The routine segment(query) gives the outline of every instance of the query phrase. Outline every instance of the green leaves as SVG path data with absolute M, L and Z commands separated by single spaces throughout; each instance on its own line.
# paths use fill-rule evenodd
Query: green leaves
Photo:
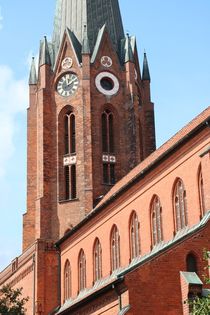
M 4 286 L 0 289 L 0 315 L 25 315 L 25 311 L 26 311 L 24 307 L 25 303 L 29 300 L 28 296 L 27 298 L 22 298 L 22 288 L 18 289 L 13 289 L 8 285 Z

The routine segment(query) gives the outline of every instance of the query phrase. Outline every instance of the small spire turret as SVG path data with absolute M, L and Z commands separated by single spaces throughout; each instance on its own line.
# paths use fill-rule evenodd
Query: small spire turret
M 147 59 L 146 52 L 144 52 L 144 56 L 143 67 L 142 80 L 147 81 L 151 82 L 149 81 L 151 81 L 149 69 L 148 63 Z
M 48 37 L 44 36 L 44 40 L 41 42 L 40 49 L 40 59 L 39 63 L 40 67 L 42 65 L 50 65 L 51 67 L 51 60 L 50 55 L 49 48 L 47 40 L 47 38 Z
M 37 83 L 37 76 L 35 63 L 35 59 L 36 58 L 32 57 L 31 67 L 30 71 L 29 80 L 29 85 L 36 85 Z
M 85 24 L 84 26 L 83 40 L 82 45 L 82 54 L 90 54 L 90 47 L 88 35 L 87 31 L 87 27 Z
M 124 60 L 125 64 L 127 62 L 134 62 L 134 58 L 133 51 L 131 45 L 129 34 L 127 32 L 126 36 L 125 47 L 125 62 Z

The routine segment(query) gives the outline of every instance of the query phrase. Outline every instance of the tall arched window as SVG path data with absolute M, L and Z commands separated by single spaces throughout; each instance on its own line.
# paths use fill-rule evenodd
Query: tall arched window
M 64 136 L 65 146 L 65 154 L 71 154 L 76 153 L 76 146 L 75 129 L 75 115 L 71 112 L 67 114 L 66 114 L 64 118 L 64 128 L 65 132 Z
M 205 213 L 205 203 L 204 194 L 203 179 L 201 167 L 200 167 L 198 175 L 198 182 L 199 196 L 200 208 L 201 216 L 202 218 Z
M 97 238 L 94 245 L 93 255 L 94 261 L 94 281 L 97 281 L 101 279 L 102 277 L 102 251 L 100 242 L 98 238 Z
M 140 250 L 139 233 L 139 224 L 137 215 L 135 211 L 133 211 L 133 212 L 130 219 L 130 255 L 131 259 L 138 257 L 140 254 Z
M 58 123 L 59 136 L 58 140 L 59 146 L 59 190 L 60 200 L 72 200 L 76 199 L 77 195 L 76 186 L 77 186 L 76 179 L 76 166 L 77 162 L 76 149 L 76 122 L 75 115 L 71 106 L 67 105 L 67 106 L 63 108 L 59 115 L 59 125 Z
M 180 179 L 178 179 L 175 185 L 174 192 L 174 207 L 176 223 L 176 231 L 178 231 L 186 226 L 187 226 L 188 222 L 187 221 L 187 206 L 186 193 L 183 181 Z
M 85 254 L 82 248 L 79 255 L 79 262 L 78 260 L 79 270 L 79 289 L 80 291 L 85 289 L 86 287 L 86 261 Z
M 112 272 L 120 267 L 120 240 L 119 233 L 118 229 L 116 225 L 114 225 L 111 232 L 111 266 Z
M 187 255 L 186 260 L 186 268 L 188 272 L 196 272 L 197 274 L 197 261 L 195 256 L 191 253 Z
M 64 301 L 68 300 L 71 296 L 71 269 L 69 260 L 67 260 L 65 264 L 64 271 Z
M 102 117 L 102 145 L 103 165 L 103 180 L 104 184 L 114 184 L 115 182 L 115 156 L 114 131 L 114 120 L 113 113 L 108 109 L 103 112 Z
M 151 206 L 151 217 L 152 235 L 152 242 L 153 246 L 157 245 L 159 243 L 163 240 L 162 223 L 162 209 L 159 197 L 158 196 L 154 196 L 153 199 Z

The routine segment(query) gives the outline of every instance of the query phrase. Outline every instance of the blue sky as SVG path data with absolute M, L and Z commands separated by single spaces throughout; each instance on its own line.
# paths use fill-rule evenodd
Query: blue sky
M 125 31 L 137 37 L 139 56 L 142 64 L 142 56 L 145 48 L 147 53 L 152 80 L 151 85 L 152 99 L 155 104 L 157 143 L 159 147 L 163 143 L 200 112 L 210 105 L 210 0 L 143 0 L 120 0 L 121 9 L 123 18 Z M 27 84 L 29 69 L 29 61 L 32 55 L 37 55 L 40 39 L 45 35 L 50 36 L 52 32 L 55 0 L 38 0 L 34 1 L 24 0 L 0 0 L 0 193 L 0 269 L 6 266 L 10 260 L 21 253 L 22 227 L 22 215 L 26 210 L 26 111 L 28 103 L 28 89 Z

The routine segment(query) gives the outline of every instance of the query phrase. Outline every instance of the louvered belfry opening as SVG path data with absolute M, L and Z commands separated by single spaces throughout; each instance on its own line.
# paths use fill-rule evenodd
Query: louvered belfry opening
M 102 149 L 103 171 L 103 183 L 106 184 L 111 185 L 115 184 L 115 153 L 114 132 L 114 118 L 113 113 L 109 110 L 105 110 L 102 115 Z

